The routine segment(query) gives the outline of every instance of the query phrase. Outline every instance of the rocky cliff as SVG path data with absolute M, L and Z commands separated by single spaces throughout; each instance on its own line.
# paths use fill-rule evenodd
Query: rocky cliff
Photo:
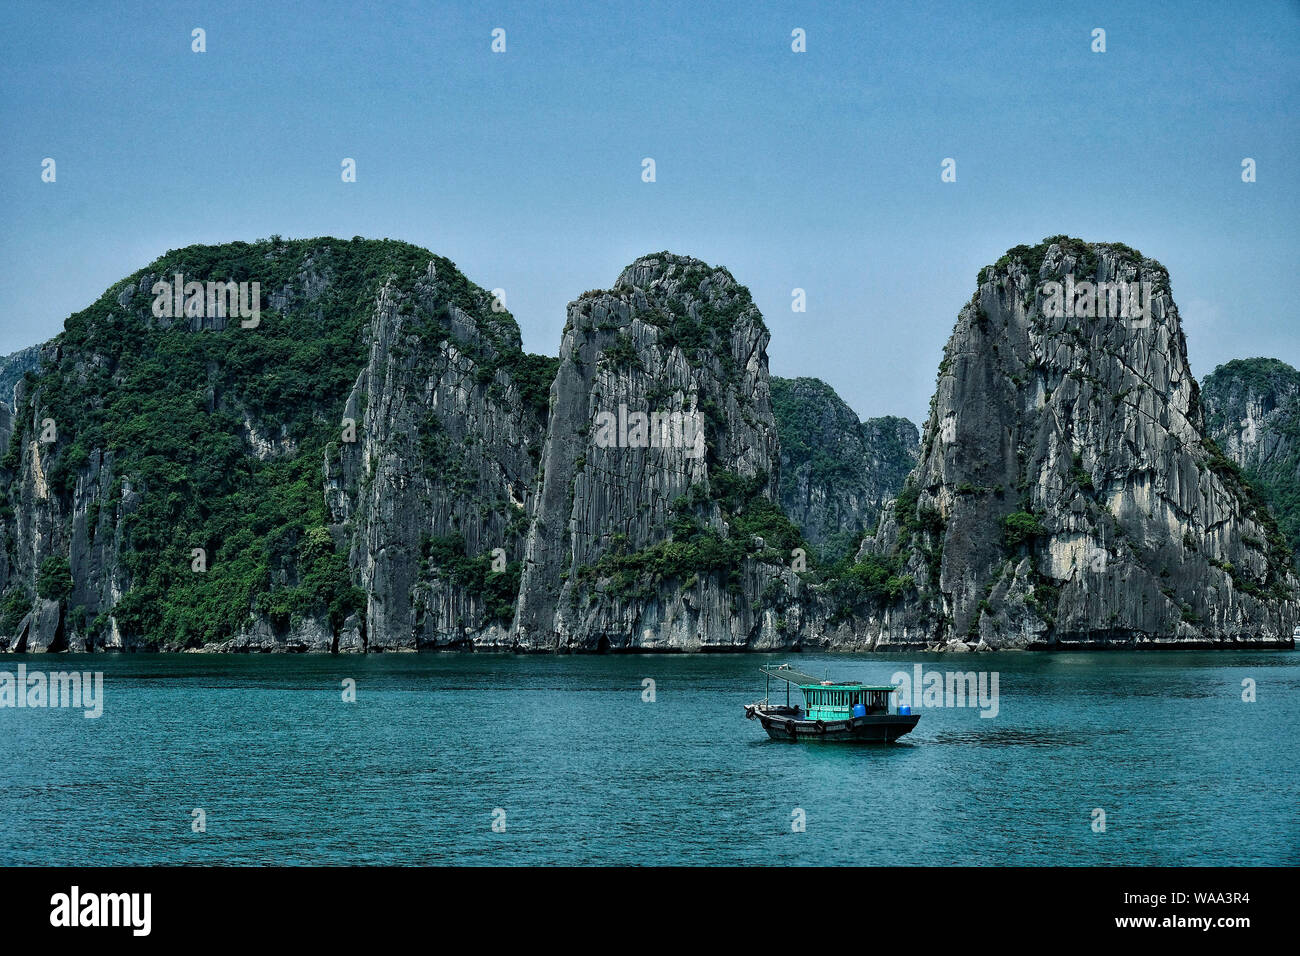
M 528 649 L 724 649 L 780 646 L 785 640 L 768 598 L 800 584 L 786 565 L 799 535 L 776 505 L 779 462 L 777 430 L 771 413 L 766 350 L 769 336 L 747 290 L 726 271 L 690 258 L 663 253 L 638 259 L 624 270 L 611 290 L 588 292 L 569 306 L 556 379 L 551 392 L 552 414 L 542 458 L 537 506 L 527 544 L 514 637 L 515 646 Z
M 874 645 L 1105 646 L 1172 643 L 1211 646 L 1289 641 L 1300 610 L 1288 550 L 1264 503 L 1208 437 L 1198 388 L 1188 369 L 1184 337 L 1164 267 L 1121 244 L 1090 244 L 1059 236 L 1034 247 L 1017 247 L 979 275 L 977 292 L 962 309 L 943 358 L 918 464 L 877 536 L 865 542 L 859 557 L 856 606 L 827 614 L 823 642 L 839 646 L 855 640 Z
M 771 378 L 772 404 L 780 441 L 780 504 L 822 559 L 832 561 L 856 550 L 864 534 L 876 528 L 884 504 L 896 496 L 917 459 L 920 438 L 916 426 L 905 418 L 883 417 L 861 421 L 828 384 L 814 378 Z
M 272 241 L 176 250 L 108 291 L 94 306 L 69 318 L 63 333 L 43 350 L 48 371 L 17 386 L 17 406 L 1 467 L 0 647 L 16 650 L 123 648 L 306 650 L 416 649 L 503 632 L 513 612 L 530 490 L 542 441 L 553 360 L 522 353 L 514 319 L 448 261 L 402 242 Z M 247 282 L 258 313 L 249 319 L 213 302 L 210 283 Z M 171 294 L 156 296 L 157 282 L 173 282 L 186 296 L 182 308 L 170 309 Z
M 108 290 L 29 361 L 0 413 L 0 651 L 104 649 L 386 651 L 465 646 L 535 650 L 686 650 L 1255 645 L 1287 643 L 1300 612 L 1289 547 L 1249 476 L 1293 475 L 1295 373 L 1273 367 L 1215 373 L 1208 424 L 1163 266 L 1127 247 L 1059 238 L 1015 249 L 984 271 L 949 340 L 919 451 L 910 422 L 859 418 L 816 380 L 769 381 L 766 327 L 748 292 L 723 268 L 666 252 L 637 259 L 608 290 L 587 292 L 570 305 L 558 359 L 526 354 L 505 306 L 436 254 L 395 241 L 273 240 L 176 250 Z
M 30 347 L 0 358 L 0 404 L 4 404 L 12 409 L 14 388 L 27 371 L 38 370 L 43 347 L 39 345 Z
M 1238 466 L 1268 504 L 1293 552 L 1300 551 L 1300 372 L 1277 359 L 1259 358 L 1230 361 L 1214 370 L 1204 381 L 1202 392 L 1210 434 L 1226 456 Z

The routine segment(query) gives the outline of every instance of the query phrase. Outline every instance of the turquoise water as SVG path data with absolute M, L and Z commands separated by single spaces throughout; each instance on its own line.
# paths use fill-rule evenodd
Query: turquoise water
M 0 671 L 94 669 L 104 671 L 104 716 L 93 721 L 72 710 L 0 710 L 0 864 L 975 864 L 1300 864 L 1300 756 L 1300 659 L 1293 651 L 1066 654 L 793 656 L 799 670 L 879 684 L 920 662 L 928 671 L 997 670 L 999 715 L 986 720 L 976 708 L 925 709 L 916 731 L 889 748 L 776 743 L 740 707 L 762 695 L 762 656 L 616 656 L 396 655 L 360 657 L 268 656 L 4 656 Z M 1257 703 L 1241 702 L 1243 678 L 1257 682 Z M 343 703 L 340 681 L 356 680 L 357 702 Z M 207 833 L 191 832 L 193 809 L 205 810 Z M 1106 831 L 1093 832 L 1093 808 L 1106 811 Z M 643 702 L 643 679 L 655 680 L 655 702 Z M 497 808 L 505 810 L 505 833 L 491 829 Z M 795 809 L 803 810 L 806 831 L 791 830 Z

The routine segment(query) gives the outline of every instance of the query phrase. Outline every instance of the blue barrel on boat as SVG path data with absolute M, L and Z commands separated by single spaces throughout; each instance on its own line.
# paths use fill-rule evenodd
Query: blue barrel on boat
M 853 706 L 852 711 L 852 717 L 857 718 L 866 716 L 866 708 L 864 704 L 858 703 Z
M 898 709 L 898 713 L 901 715 L 911 715 L 911 710 L 910 706 L 900 706 Z

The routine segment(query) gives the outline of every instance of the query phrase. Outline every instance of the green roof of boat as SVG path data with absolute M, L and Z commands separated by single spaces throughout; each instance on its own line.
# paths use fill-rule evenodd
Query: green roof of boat
M 898 691 L 897 685 L 864 685 L 856 681 L 836 681 L 820 679 L 794 670 L 788 665 L 760 666 L 761 672 L 804 688 L 819 688 L 889 692 Z

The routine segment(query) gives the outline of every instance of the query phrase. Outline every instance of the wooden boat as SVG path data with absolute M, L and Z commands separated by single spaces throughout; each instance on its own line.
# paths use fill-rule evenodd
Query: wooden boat
M 899 689 L 892 685 L 878 686 L 818 679 L 794 670 L 787 664 L 759 668 L 767 677 L 767 696 L 762 700 L 745 706 L 746 718 L 758 719 L 772 740 L 812 742 L 853 742 L 888 743 L 913 730 L 921 715 L 911 713 L 908 707 L 898 707 L 891 696 Z M 786 682 L 786 699 L 784 705 L 771 700 L 771 678 Z M 791 687 L 798 687 L 805 701 L 802 706 L 791 702 Z

